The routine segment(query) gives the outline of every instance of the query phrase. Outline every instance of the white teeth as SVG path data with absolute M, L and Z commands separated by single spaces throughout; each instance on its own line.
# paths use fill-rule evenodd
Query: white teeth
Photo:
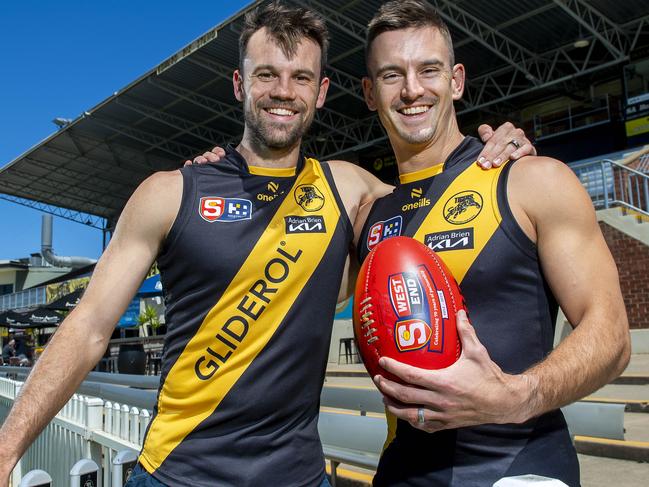
M 430 106 L 418 106 L 414 107 L 407 107 L 400 110 L 403 114 L 408 115 L 412 115 L 416 114 L 423 113 L 429 110 Z
M 294 114 L 295 112 L 292 111 L 287 109 L 279 108 L 268 108 L 267 110 L 268 112 L 276 115 L 285 116 L 289 116 Z

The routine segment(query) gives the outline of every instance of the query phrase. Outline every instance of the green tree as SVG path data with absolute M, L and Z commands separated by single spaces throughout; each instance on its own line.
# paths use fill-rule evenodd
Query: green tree
M 144 331 L 144 335 L 147 336 L 146 329 L 146 325 L 150 326 L 154 336 L 156 335 L 156 331 L 161 325 L 161 323 L 156 309 L 151 306 L 146 305 L 143 311 L 138 317 L 138 324 Z

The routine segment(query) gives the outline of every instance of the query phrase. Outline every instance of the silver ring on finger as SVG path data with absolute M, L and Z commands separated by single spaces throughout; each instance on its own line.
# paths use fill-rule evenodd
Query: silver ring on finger
M 509 141 L 508 144 L 512 144 L 516 149 L 520 149 L 521 145 L 516 139 L 513 139 Z
M 425 424 L 424 409 L 423 407 L 419 407 L 417 410 L 417 423 L 421 425 Z

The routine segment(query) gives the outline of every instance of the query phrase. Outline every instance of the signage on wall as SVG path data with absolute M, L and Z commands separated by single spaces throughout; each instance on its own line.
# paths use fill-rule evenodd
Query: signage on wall
M 649 92 L 641 95 L 635 96 L 627 99 L 625 114 L 626 121 L 625 122 L 626 134 L 628 138 L 634 137 L 643 134 L 649 133 Z

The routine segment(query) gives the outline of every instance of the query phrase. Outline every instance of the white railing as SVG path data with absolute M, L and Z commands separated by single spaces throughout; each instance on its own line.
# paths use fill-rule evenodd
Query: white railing
M 34 469 L 42 469 L 50 474 L 56 486 L 70 485 L 70 469 L 80 458 L 92 459 L 103 471 L 102 486 L 114 486 L 112 477 L 113 461 L 118 452 L 125 450 L 139 451 L 150 419 L 150 411 L 92 397 L 75 394 L 49 424 L 22 458 L 14 471 L 12 479 L 14 487 L 18 486 L 23 475 Z M 4 420 L 15 398 L 19 392 L 22 382 L 0 377 L 0 421 Z

